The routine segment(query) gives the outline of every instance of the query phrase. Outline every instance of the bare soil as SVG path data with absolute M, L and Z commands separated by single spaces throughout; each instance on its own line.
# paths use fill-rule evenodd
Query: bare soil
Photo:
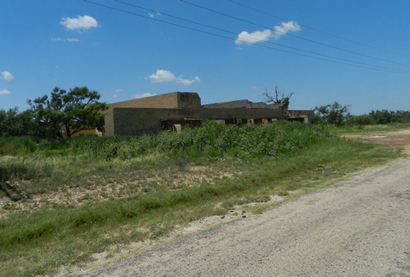
M 140 170 L 128 172 L 87 176 L 69 184 L 59 184 L 58 188 L 49 192 L 32 195 L 27 199 L 19 201 L 13 201 L 6 196 L 0 197 L 0 219 L 5 218 L 17 212 L 32 212 L 39 208 L 60 206 L 75 207 L 90 203 L 94 203 L 107 200 L 126 198 L 139 195 L 159 189 L 164 188 L 171 190 L 177 190 L 186 187 L 198 186 L 204 182 L 211 183 L 224 178 L 232 178 L 240 174 L 240 172 L 229 172 L 225 167 L 224 169 L 213 166 L 188 166 L 182 169 L 171 168 L 147 170 Z M 24 181 L 13 185 L 23 191 L 31 186 L 36 186 L 35 181 Z
M 351 134 L 345 135 L 346 138 L 360 140 L 373 143 L 387 146 L 396 147 L 403 149 L 408 150 L 410 149 L 410 130 L 401 130 L 399 131 L 386 133 L 386 132 L 369 133 L 363 134 Z

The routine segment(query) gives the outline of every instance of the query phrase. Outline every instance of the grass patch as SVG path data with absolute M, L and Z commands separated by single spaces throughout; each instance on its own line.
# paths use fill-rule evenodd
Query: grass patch
M 384 124 L 362 125 L 346 125 L 339 127 L 334 127 L 328 126 L 330 132 L 337 134 L 344 134 L 355 133 L 359 134 L 364 133 L 362 134 L 377 132 L 386 132 L 397 131 L 410 128 L 410 123 L 391 123 L 389 124 Z
M 263 203 L 269 200 L 270 195 L 287 195 L 291 191 L 313 188 L 362 168 L 383 163 L 400 155 L 399 150 L 344 140 L 332 135 L 327 130 L 296 123 L 281 123 L 276 125 L 241 127 L 212 125 L 186 131 L 181 134 L 164 133 L 158 136 L 148 136 L 140 138 L 88 139 L 65 142 L 64 146 L 37 146 L 39 150 L 32 152 L 24 151 L 4 163 L 13 178 L 41 178 L 21 169 L 13 169 L 10 162 L 23 164 L 41 157 L 53 160 L 49 170 L 51 175 L 65 168 L 70 169 L 70 165 L 63 160 L 78 159 L 79 164 L 94 157 L 98 166 L 111 167 L 111 171 L 131 170 L 130 161 L 153 157 L 151 166 L 156 167 L 169 163 L 183 171 L 189 163 L 222 165 L 228 163 L 243 174 L 234 178 L 221 179 L 212 183 L 205 182 L 198 186 L 173 189 L 161 186 L 152 191 L 122 199 L 114 199 L 96 203 L 90 203 L 82 207 L 58 207 L 17 214 L 0 221 L 0 274 L 6 276 L 28 276 L 50 273 L 62 265 L 72 265 L 89 259 L 91 254 L 105 250 L 111 245 L 164 236 L 174 228 L 206 216 L 223 214 L 236 205 L 257 202 Z M 90 172 L 99 172 L 95 165 L 83 165 Z M 75 173 L 69 173 L 67 178 L 73 177 Z M 85 154 L 77 149 L 87 150 Z M 54 147 L 53 154 L 49 152 Z

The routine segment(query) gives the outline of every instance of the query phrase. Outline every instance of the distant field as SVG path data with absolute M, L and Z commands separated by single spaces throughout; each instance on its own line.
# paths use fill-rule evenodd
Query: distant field
M 359 125 L 347 125 L 339 127 L 329 127 L 329 130 L 337 134 L 356 133 L 360 133 L 381 132 L 385 132 L 401 130 L 410 128 L 410 123 L 391 123 L 389 124 L 381 124 L 365 125 L 361 126 Z
M 246 205 L 250 203 L 261 203 L 260 208 L 268 207 L 272 196 L 290 197 L 295 191 L 302 191 L 321 186 L 357 170 L 386 162 L 401 155 L 396 149 L 349 141 L 334 134 L 343 131 L 296 123 L 280 122 L 272 125 L 230 126 L 211 124 L 195 129 L 186 129 L 180 134 L 165 132 L 158 135 L 128 138 L 77 138 L 62 142 L 48 142 L 26 137 L 20 138 L 0 138 L 0 182 L 8 181 L 24 199 L 15 203 L 0 193 L 0 275 L 11 276 L 28 276 L 53 272 L 63 265 L 71 265 L 90 260 L 92 254 L 102 251 L 113 245 L 158 238 L 167 234 L 176 226 L 182 226 L 194 220 L 211 215 L 222 215 L 239 206 L 243 209 L 259 210 Z

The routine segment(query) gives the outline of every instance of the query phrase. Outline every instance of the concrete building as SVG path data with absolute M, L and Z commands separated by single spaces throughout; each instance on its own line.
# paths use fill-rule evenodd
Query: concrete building
M 313 122 L 312 121 L 314 117 L 314 111 L 312 110 L 288 110 L 287 113 L 287 120 L 291 121 L 295 121 L 307 123 Z
M 111 104 L 105 115 L 105 136 L 115 136 L 117 135 L 130 136 L 153 133 L 169 129 L 178 129 L 188 126 L 199 126 L 202 122 L 211 120 L 229 124 L 265 123 L 287 118 L 287 111 L 283 110 L 281 106 L 262 103 L 254 103 L 247 100 L 242 100 L 220 103 L 201 105 L 201 100 L 198 94 L 193 92 L 176 92 L 115 103 Z

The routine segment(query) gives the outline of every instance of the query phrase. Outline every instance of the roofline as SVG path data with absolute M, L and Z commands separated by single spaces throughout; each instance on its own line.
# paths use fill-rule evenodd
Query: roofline
M 133 101 L 136 101 L 140 99 L 154 98 L 157 97 L 164 96 L 172 94 L 185 94 L 183 93 L 197 94 L 198 96 L 200 95 L 196 92 L 188 92 L 174 91 L 176 92 L 171 92 L 160 94 L 148 96 L 147 97 L 135 98 L 128 100 L 121 101 L 117 102 L 109 103 L 109 105 L 119 104 L 126 103 Z

